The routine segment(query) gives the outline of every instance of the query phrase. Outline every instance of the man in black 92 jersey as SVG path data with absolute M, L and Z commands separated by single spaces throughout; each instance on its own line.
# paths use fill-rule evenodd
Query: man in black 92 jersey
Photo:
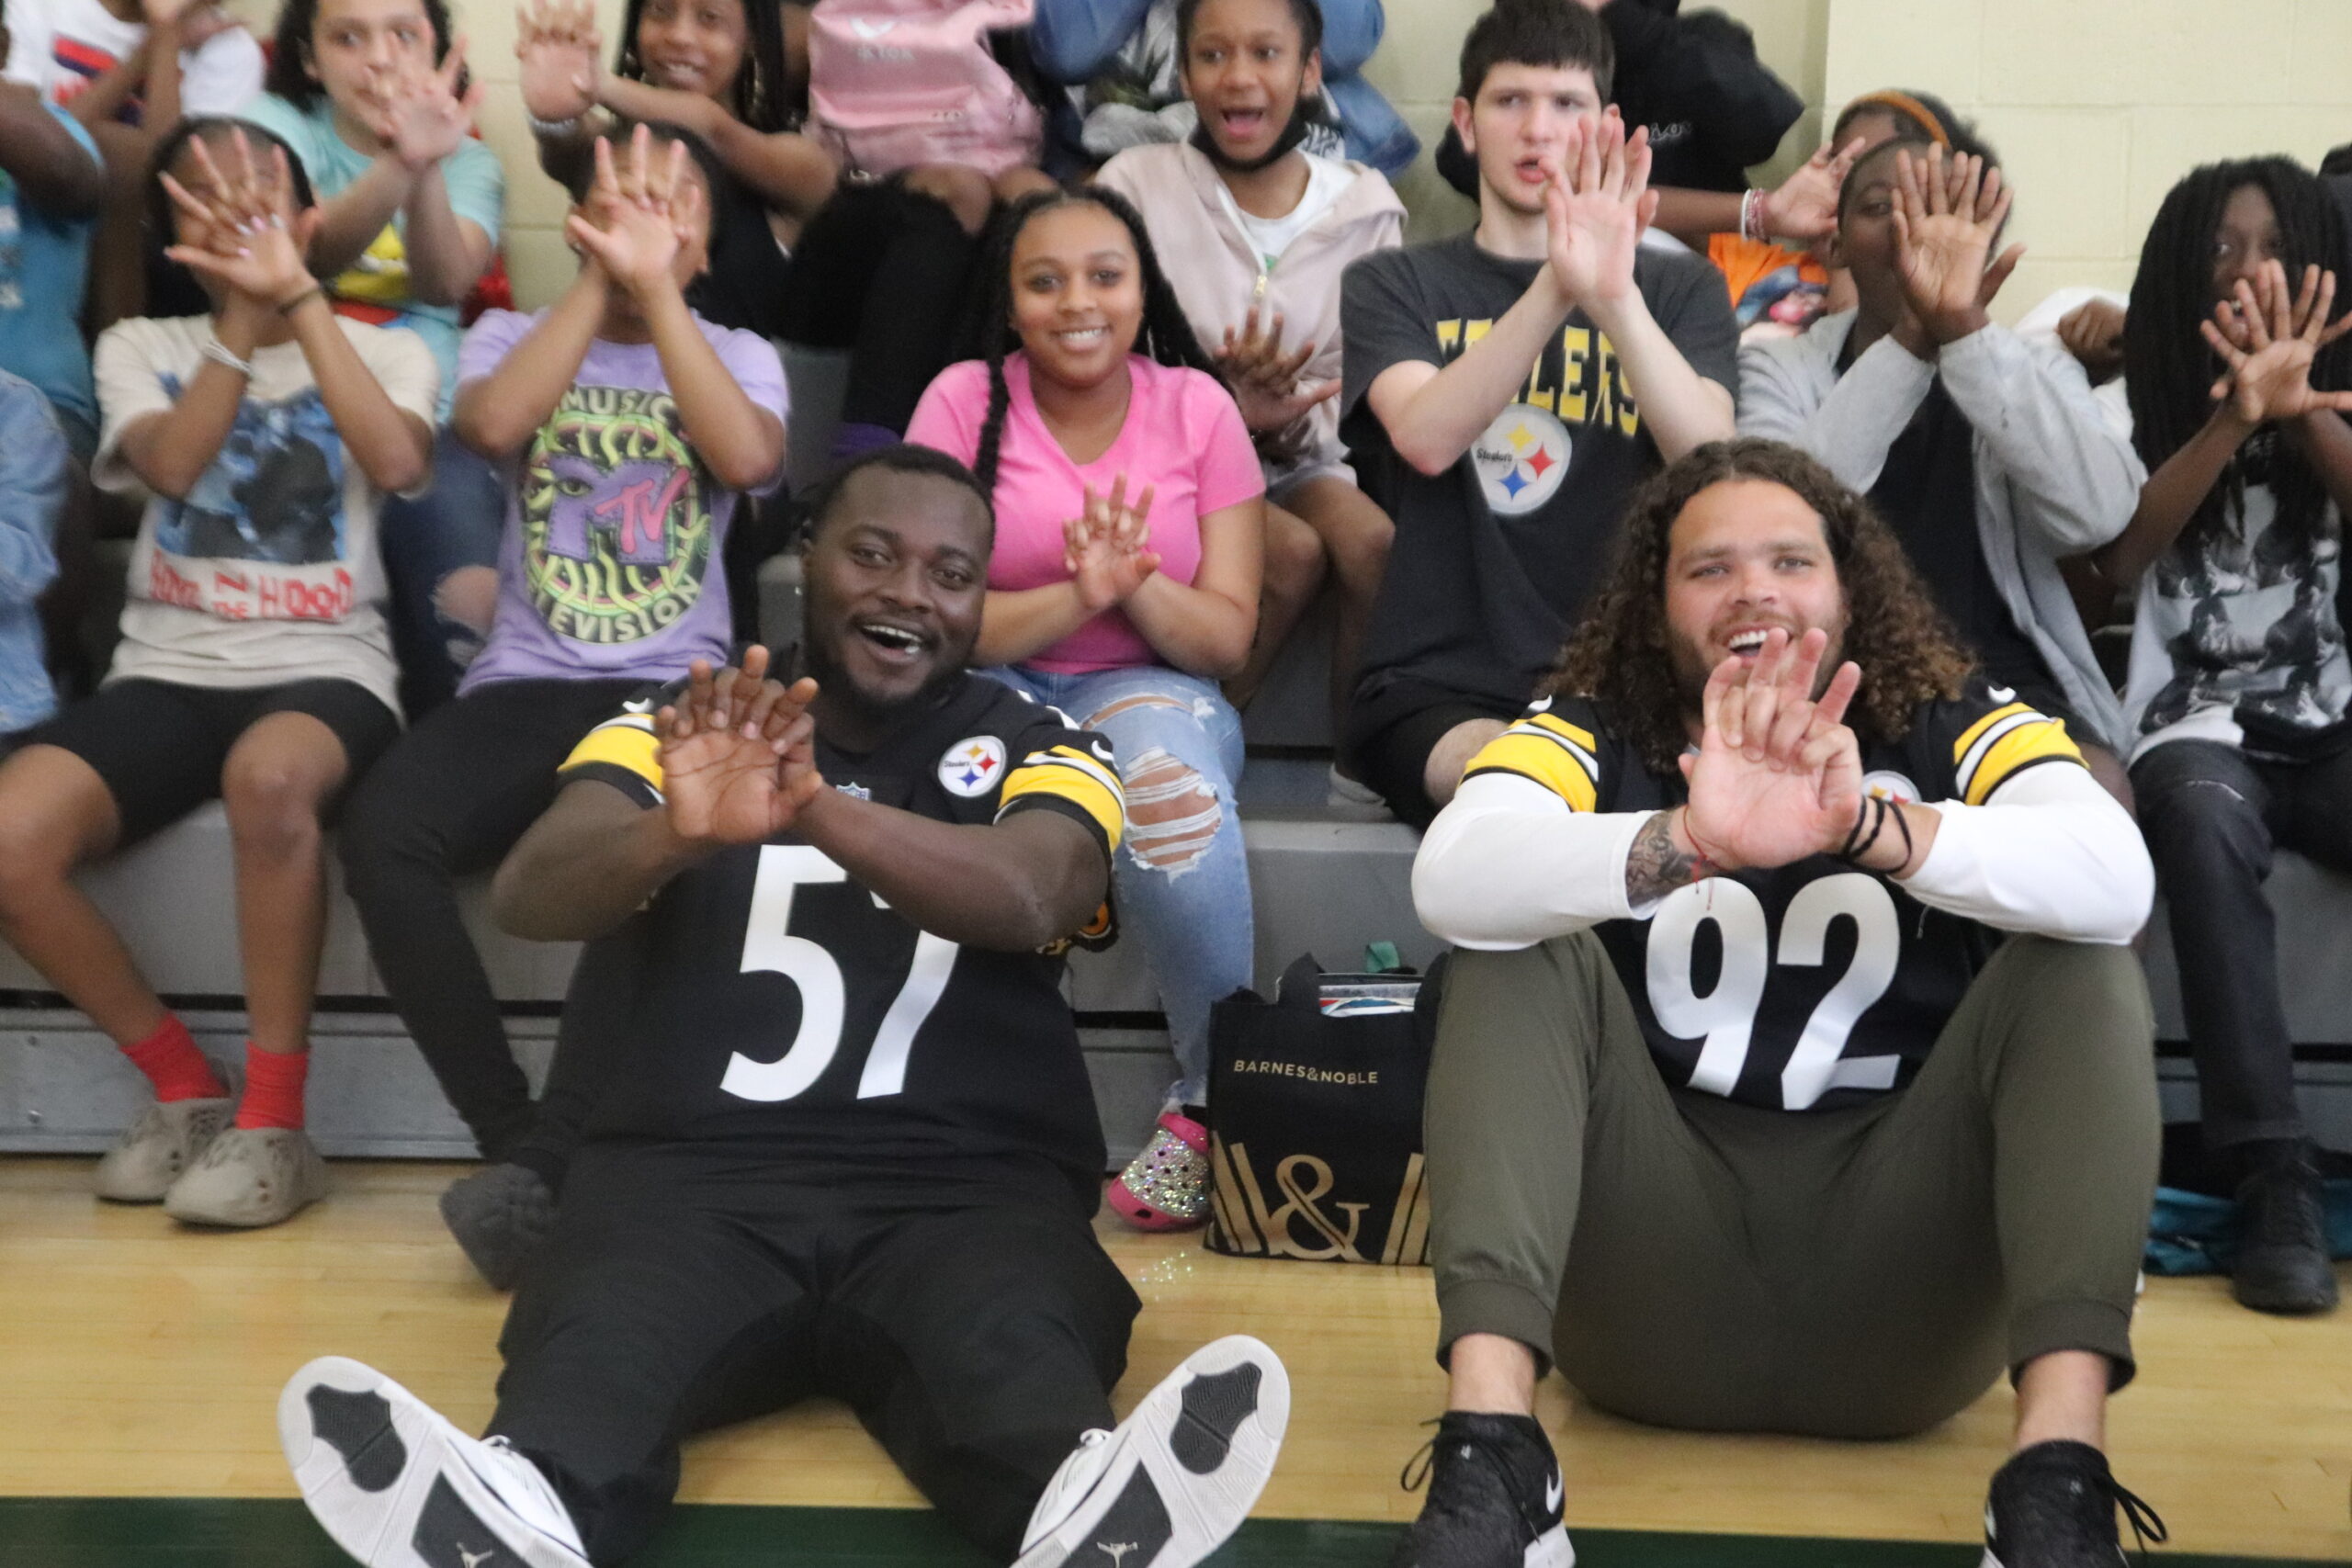
M 1430 930 L 1455 942 L 1428 1094 L 1431 1245 L 1450 1388 L 1427 1505 L 1396 1560 L 1406 1568 L 1566 1568 L 1562 1477 L 1532 1407 L 1536 1379 L 1552 1360 L 1593 1405 L 1664 1427 L 1881 1438 L 1922 1431 L 1972 1403 L 2005 1367 L 2017 1383 L 2015 1453 L 1990 1483 L 1987 1562 L 2007 1568 L 2119 1568 L 2117 1506 L 2160 1537 L 2161 1525 L 2112 1480 L 2101 1450 L 2106 1397 L 2132 1375 L 2129 1324 L 2159 1143 L 2149 1003 L 2129 942 L 2149 913 L 2154 873 L 2131 818 L 2093 779 L 2064 727 L 1976 673 L 1868 503 L 1796 449 L 1748 439 L 1701 446 L 1635 493 L 1614 571 L 1540 700 L 1474 759 L 1416 861 L 1416 907 Z
M 987 496 L 952 457 L 899 446 L 854 463 L 820 503 L 807 550 L 807 642 L 771 680 L 765 649 L 645 694 L 584 739 L 563 767 L 564 788 L 498 873 L 495 913 L 517 935 L 589 941 L 572 1002 L 604 1011 L 560 1048 L 594 1050 L 590 1070 L 559 1060 L 588 1107 L 547 1240 L 525 1274 L 500 1344 L 506 1363 L 487 1438 L 468 1438 L 386 1376 L 337 1357 L 304 1367 L 279 1399 L 280 1434 L 306 1501 L 331 1536 L 370 1568 L 566 1568 L 623 1562 L 649 1541 L 675 1493 L 684 1436 L 822 1393 L 841 1397 L 951 1523 L 1024 1568 L 1186 1568 L 1237 1529 L 1271 1471 L 1288 1412 L 1282 1364 L 1258 1341 L 1236 1336 L 1196 1351 L 1114 1431 L 1107 1394 L 1122 1374 L 1137 1298 L 1091 1233 L 1106 1156 L 1060 975 L 1069 941 L 1100 928 L 1124 802 L 1108 743 L 966 666 L 979 626 L 993 519 Z

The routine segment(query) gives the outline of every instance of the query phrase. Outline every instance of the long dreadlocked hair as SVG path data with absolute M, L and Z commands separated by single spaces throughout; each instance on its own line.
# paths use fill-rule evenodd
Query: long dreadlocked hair
M 752 130 L 765 134 L 795 129 L 794 105 L 789 101 L 782 14 L 776 0 L 741 0 L 748 32 L 745 57 L 733 84 L 731 107 L 736 118 Z M 646 0 L 627 0 L 615 68 L 616 75 L 643 81 L 645 68 L 636 41 Z
M 2123 337 L 2124 369 L 2136 448 L 2152 472 L 2202 428 L 2213 410 L 2210 387 L 2223 372 L 2222 362 L 2204 342 L 2199 325 L 2213 312 L 2214 245 L 2223 212 L 2233 193 L 2248 186 L 2261 189 L 2275 209 L 2282 243 L 2279 256 L 2291 288 L 2300 288 L 2305 266 L 2314 264 L 2342 271 L 2346 246 L 2344 216 L 2324 183 L 2290 158 L 2275 156 L 2206 164 L 2185 176 L 2165 197 L 2146 238 L 2130 298 Z M 2307 539 L 2323 523 L 2328 498 L 2318 475 L 2289 442 L 2266 443 L 2278 525 L 2291 538 Z M 2209 536 L 2213 529 L 2242 525 L 2247 453 L 2243 447 L 2195 511 L 2181 537 L 2186 544 Z M 2315 390 L 2352 389 L 2352 337 L 2320 349 L 2309 377 Z
M 1865 676 L 1847 721 L 1864 740 L 1893 742 L 1905 735 L 1921 703 L 1959 697 L 1973 663 L 1908 561 L 1901 543 L 1864 500 L 1808 455 L 1777 442 L 1741 438 L 1703 444 L 1645 481 L 1631 497 L 1609 577 L 1543 690 L 1551 694 L 1584 696 L 1599 703 L 1650 770 L 1671 777 L 1686 743 L 1685 700 L 1670 653 L 1666 609 L 1667 567 L 1672 525 L 1699 492 L 1728 480 L 1761 480 L 1783 486 L 1817 514 L 1836 568 L 1847 614 L 1843 657 L 1860 664 Z
M 1012 325 L 1012 259 L 1019 236 L 1038 214 L 1070 206 L 1093 206 L 1117 218 L 1127 231 L 1137 255 L 1143 286 L 1143 310 L 1136 339 L 1131 349 L 1166 367 L 1193 368 L 1215 377 L 1218 373 L 1200 345 L 1157 258 L 1140 215 L 1125 198 L 1099 186 L 1075 189 L 1035 192 L 1016 201 L 998 224 L 981 271 L 982 294 L 972 319 L 982 338 L 977 347 L 989 370 L 989 399 L 972 468 L 983 489 L 993 497 L 998 478 L 1002 434 L 1011 401 L 1003 362 L 1021 343 Z

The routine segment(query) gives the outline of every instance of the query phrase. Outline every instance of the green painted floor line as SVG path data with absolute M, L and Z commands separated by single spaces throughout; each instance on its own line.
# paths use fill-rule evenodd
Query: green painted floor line
M 349 1568 L 342 1556 L 295 1500 L 0 1498 L 0 1568 Z M 988 1568 L 989 1560 L 922 1510 L 695 1506 L 680 1508 L 658 1542 L 631 1568 Z M 1982 1556 L 1979 1548 L 1954 1545 L 1578 1529 L 1573 1533 L 1579 1568 L 1973 1568 Z M 1398 1526 L 1373 1523 L 1255 1520 L 1213 1559 L 1216 1568 L 1384 1568 Z M 2151 1568 L 2249 1568 L 2281 1561 L 2158 1551 L 2151 1553 Z

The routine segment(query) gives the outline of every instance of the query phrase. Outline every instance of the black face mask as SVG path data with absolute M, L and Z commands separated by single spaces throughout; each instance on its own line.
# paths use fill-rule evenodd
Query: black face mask
M 1252 160 L 1235 160 L 1224 152 L 1208 131 L 1204 117 L 1198 119 L 1190 142 L 1223 173 L 1250 174 L 1262 171 L 1300 146 L 1316 127 L 1315 98 L 1302 92 L 1283 131 L 1268 152 Z

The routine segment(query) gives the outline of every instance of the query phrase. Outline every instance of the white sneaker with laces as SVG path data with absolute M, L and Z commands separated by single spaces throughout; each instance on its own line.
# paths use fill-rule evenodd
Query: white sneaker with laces
M 1220 1338 L 1193 1354 L 1145 1398 L 1114 1431 L 1088 1431 L 1048 1483 L 1031 1519 L 1015 1568 L 1189 1568 L 1215 1551 L 1245 1520 L 1272 1471 L 1287 1423 L 1289 1393 L 1285 1369 L 1269 1347 L 1247 1336 Z
M 331 1356 L 312 1361 L 297 1372 L 279 1397 L 277 1416 L 281 1445 L 307 1506 L 335 1543 L 368 1568 L 590 1568 L 575 1524 L 544 1472 L 497 1438 L 470 1438 L 395 1382 L 355 1360 Z

